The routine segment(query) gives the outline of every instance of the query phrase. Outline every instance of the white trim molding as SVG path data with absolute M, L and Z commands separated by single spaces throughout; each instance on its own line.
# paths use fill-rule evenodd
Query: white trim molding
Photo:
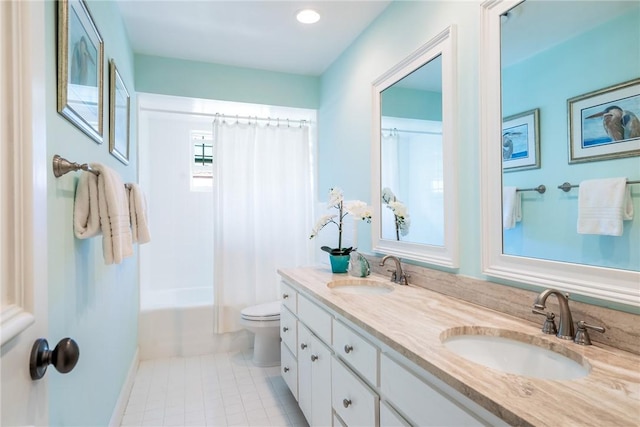
M 640 307 L 640 272 L 508 255 L 503 254 L 502 239 L 502 165 L 501 146 L 494 141 L 500 141 L 502 132 L 500 39 L 501 15 L 522 1 L 489 0 L 481 4 L 480 78 L 481 184 L 482 264 L 482 273 L 491 277 L 547 288 L 551 287 L 589 297 L 637 307 Z

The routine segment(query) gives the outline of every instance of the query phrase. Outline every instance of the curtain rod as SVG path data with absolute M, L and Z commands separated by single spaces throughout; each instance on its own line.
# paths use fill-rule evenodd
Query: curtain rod
M 415 134 L 421 134 L 438 135 L 442 135 L 442 132 L 429 131 L 425 131 L 407 130 L 395 128 L 381 128 L 381 132 L 399 132 Z
M 261 121 L 274 122 L 282 124 L 288 123 L 290 124 L 307 125 L 311 123 L 311 120 L 299 119 L 293 119 L 273 117 L 244 116 L 236 115 L 229 115 L 217 113 L 188 112 L 184 111 L 163 109 L 149 108 L 142 107 L 143 111 L 178 114 L 205 117 L 239 120 L 256 121 Z

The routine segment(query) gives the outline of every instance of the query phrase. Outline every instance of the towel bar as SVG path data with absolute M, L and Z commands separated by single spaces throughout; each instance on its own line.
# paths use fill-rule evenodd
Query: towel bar
M 546 192 L 546 188 L 544 185 L 540 185 L 534 188 L 518 189 L 516 189 L 517 192 L 530 191 L 536 191 L 541 194 L 543 194 Z
M 564 182 L 563 184 L 558 186 L 557 188 L 562 190 L 565 192 L 570 192 L 572 188 L 576 188 L 579 187 L 579 184 L 575 185 L 572 185 L 572 184 L 568 182 Z M 636 184 L 640 183 L 640 179 L 635 181 L 627 181 L 627 184 Z
M 53 158 L 52 163 L 54 176 L 58 178 L 64 175 L 69 172 L 81 170 L 86 171 L 92 173 L 97 176 L 101 173 L 100 172 L 92 169 L 87 163 L 81 164 L 75 162 L 71 162 L 64 158 L 56 154 Z M 131 187 L 131 183 L 124 183 L 125 188 L 130 189 Z
M 73 162 L 71 162 L 64 158 L 56 154 L 54 155 L 52 163 L 54 176 L 57 178 L 62 176 L 69 172 L 74 171 L 83 170 L 94 174 L 99 176 L 99 172 L 94 170 L 87 164 L 80 164 Z

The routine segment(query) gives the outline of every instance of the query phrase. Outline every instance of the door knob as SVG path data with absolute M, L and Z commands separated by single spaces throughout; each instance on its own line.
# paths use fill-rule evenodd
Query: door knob
M 70 338 L 65 338 L 59 341 L 54 349 L 50 350 L 46 339 L 40 338 L 35 341 L 31 353 L 29 367 L 32 380 L 38 380 L 42 378 L 46 372 L 48 365 L 53 364 L 57 371 L 61 373 L 68 373 L 75 367 L 79 358 L 79 348 L 76 342 Z

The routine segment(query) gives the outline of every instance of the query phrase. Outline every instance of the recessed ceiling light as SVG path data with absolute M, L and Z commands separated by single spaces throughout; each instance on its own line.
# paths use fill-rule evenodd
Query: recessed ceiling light
M 320 14 L 316 11 L 312 9 L 305 9 L 300 11 L 296 15 L 296 19 L 300 22 L 306 24 L 312 24 L 318 22 L 320 19 Z

